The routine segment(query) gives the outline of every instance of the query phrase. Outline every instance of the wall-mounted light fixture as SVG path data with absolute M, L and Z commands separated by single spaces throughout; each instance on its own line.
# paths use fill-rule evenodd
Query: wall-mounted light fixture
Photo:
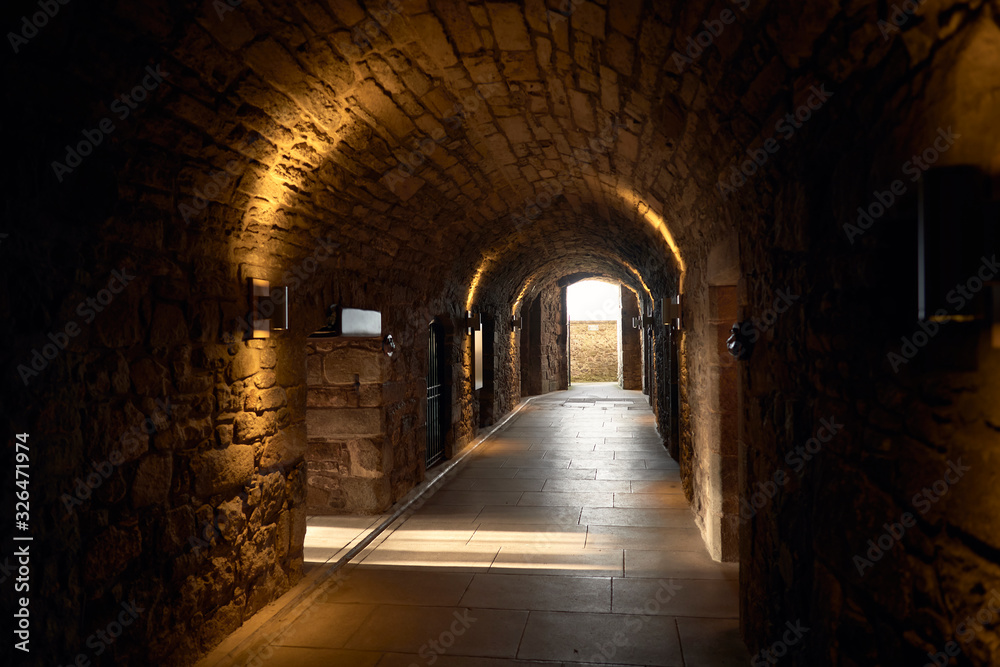
M 329 307 L 326 325 L 312 335 L 314 337 L 341 337 L 368 338 L 382 338 L 382 317 L 380 311 L 375 311 L 347 308 L 334 304 Z
M 642 329 L 642 316 L 632 317 L 632 329 Z
M 470 335 L 473 331 L 481 330 L 481 313 L 474 313 L 471 311 L 466 311 L 465 325 Z
M 290 304 L 290 289 L 288 285 L 271 289 L 271 301 L 277 301 L 275 308 L 275 319 L 272 323 L 272 331 L 286 331 L 290 330 L 289 318 Z
M 671 298 L 663 300 L 663 322 L 664 326 L 672 326 L 678 330 L 682 329 L 683 320 L 682 319 L 682 298 L 680 294 Z
M 257 339 L 269 338 L 271 330 L 271 320 L 264 315 L 270 294 L 270 281 L 252 278 L 248 280 L 250 285 L 250 338 Z
M 512 330 L 522 329 L 523 325 L 521 316 L 511 318 L 511 326 Z
M 284 286 L 271 288 L 269 280 L 250 278 L 249 283 L 250 292 L 249 337 L 256 339 L 269 338 L 272 332 L 282 332 L 289 330 L 289 286 Z

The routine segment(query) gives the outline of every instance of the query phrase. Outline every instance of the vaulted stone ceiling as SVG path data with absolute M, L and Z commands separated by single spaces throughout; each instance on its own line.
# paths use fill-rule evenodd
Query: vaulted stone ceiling
M 231 264 L 287 265 L 311 253 L 317 238 L 335 238 L 340 245 L 334 275 L 362 275 L 374 285 L 415 285 L 423 295 L 465 298 L 476 274 L 482 298 L 513 301 L 540 264 L 564 261 L 563 273 L 591 270 L 604 274 L 609 259 L 636 289 L 635 271 L 660 297 L 673 290 L 682 266 L 676 254 L 695 255 L 730 225 L 733 212 L 719 195 L 717 184 L 749 146 L 773 135 L 774 121 L 801 104 L 822 81 L 838 80 L 886 54 L 874 2 L 684 2 L 533 0 L 522 3 L 468 3 L 455 0 L 393 0 L 389 3 L 212 1 L 196 5 L 161 2 L 157 12 L 117 5 L 112 22 L 80 11 L 71 18 L 91 24 L 105 62 L 49 61 L 53 109 L 40 109 L 39 124 L 51 113 L 66 131 L 52 134 L 48 153 L 58 158 L 93 120 L 109 113 L 110 91 L 129 90 L 147 65 L 160 65 L 167 77 L 108 140 L 138 156 L 108 169 L 117 173 L 118 196 L 129 204 L 113 222 L 134 231 L 168 211 L 171 223 L 145 232 L 149 246 L 172 245 Z M 59 109 L 60 79 L 91 81 L 93 108 Z M 47 37 L 58 39 L 58 24 Z

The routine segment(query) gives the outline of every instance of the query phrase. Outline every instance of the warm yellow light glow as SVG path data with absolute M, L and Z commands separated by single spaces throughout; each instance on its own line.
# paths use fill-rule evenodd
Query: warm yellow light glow
M 669 247 L 677 262 L 681 273 L 681 279 L 686 269 L 679 247 L 673 237 L 662 216 L 651 208 L 649 204 L 642 199 L 631 189 L 624 187 L 619 187 L 617 193 L 630 207 L 634 207 L 638 215 L 646 220 L 654 229 L 660 233 Z M 680 285 L 683 286 L 683 280 L 679 280 Z
M 471 282 L 466 303 L 466 310 L 471 312 L 473 305 L 476 292 L 481 281 L 487 265 L 491 260 L 485 257 L 480 264 Z
M 533 282 L 534 278 L 529 278 L 520 292 L 512 307 L 512 312 L 511 310 L 512 317 L 516 316 L 517 311 L 526 293 Z
M 629 263 L 623 260 L 623 264 L 629 271 L 633 273 L 642 286 L 651 303 L 653 300 L 650 289 L 647 286 L 638 270 Z

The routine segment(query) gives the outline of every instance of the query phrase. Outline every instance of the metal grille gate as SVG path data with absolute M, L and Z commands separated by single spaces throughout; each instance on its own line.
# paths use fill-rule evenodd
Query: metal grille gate
M 443 392 L 442 381 L 442 337 L 439 324 L 435 322 L 429 326 L 427 396 L 427 439 L 426 462 L 427 469 L 442 459 L 444 454 L 444 446 L 442 434 L 442 396 Z

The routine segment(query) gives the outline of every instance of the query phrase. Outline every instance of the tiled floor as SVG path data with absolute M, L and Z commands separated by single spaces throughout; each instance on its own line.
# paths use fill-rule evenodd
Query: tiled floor
M 481 445 L 472 458 L 413 514 L 396 522 L 343 569 L 323 601 L 303 607 L 296 620 L 261 653 L 270 666 L 493 667 L 596 664 L 657 666 L 742 667 L 750 662 L 738 634 L 737 567 L 712 562 L 681 492 L 678 468 L 664 451 L 644 396 L 609 385 L 584 385 L 535 399 L 499 433 Z M 329 536 L 328 554 L 310 540 L 317 562 L 335 557 L 376 522 L 362 519 Z

